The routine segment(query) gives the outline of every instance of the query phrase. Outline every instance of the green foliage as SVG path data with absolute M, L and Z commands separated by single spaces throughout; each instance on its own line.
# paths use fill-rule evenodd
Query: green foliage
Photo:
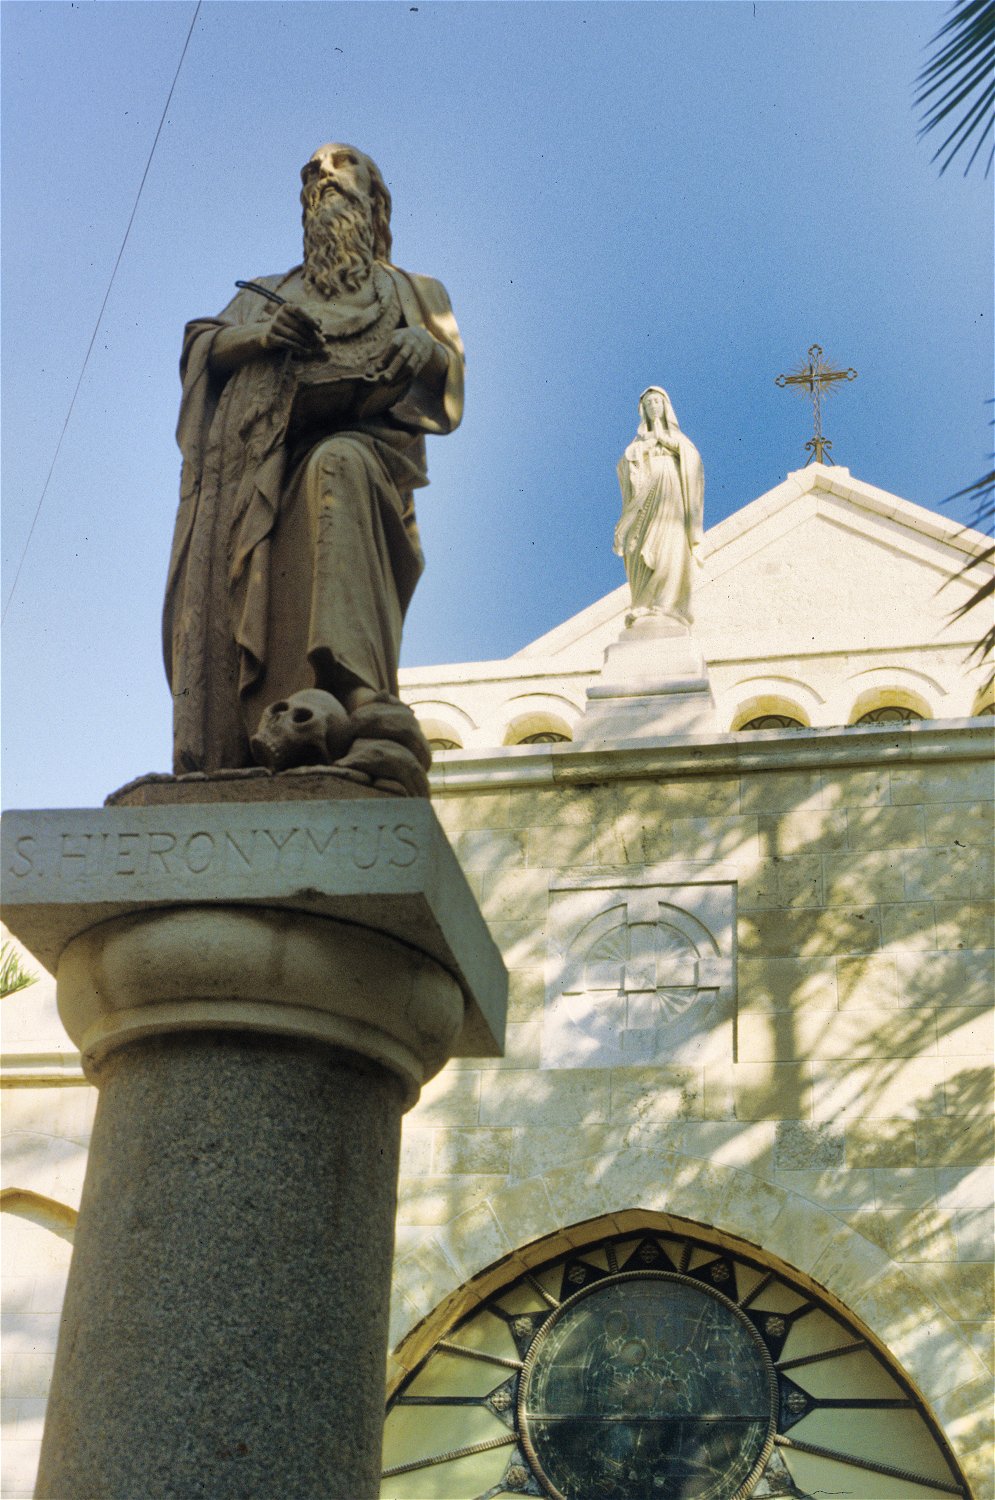
M 917 105 L 925 111 L 920 137 L 940 126 L 953 126 L 932 159 L 945 156 L 939 171 L 943 172 L 961 149 L 975 144 L 965 170 L 966 176 L 985 143 L 991 141 L 995 127 L 995 0 L 957 0 L 947 21 L 933 39 L 933 45 L 943 44 L 918 78 Z M 990 145 L 985 175 L 990 172 L 995 146 Z
M 36 982 L 37 976 L 24 969 L 17 954 L 9 942 L 0 944 L 0 998 L 4 998 L 17 992 Z
M 974 145 L 965 170 L 966 177 L 983 146 L 995 137 L 995 0 L 958 0 L 944 25 L 933 39 L 933 45 L 942 44 L 918 78 L 917 105 L 925 110 L 920 137 L 945 123 L 953 126 L 932 158 L 943 157 L 941 175 L 961 149 Z M 995 514 L 995 471 L 990 471 L 947 499 L 946 503 L 967 499 L 975 506 L 970 524 L 990 535 Z M 958 618 L 995 598 L 995 579 L 988 579 L 952 616 Z M 988 629 L 970 653 L 983 659 L 995 649 L 995 625 Z M 967 576 L 978 563 L 989 563 L 995 558 L 995 544 L 970 563 L 959 576 Z M 995 147 L 990 143 L 985 175 L 991 170 Z
M 970 522 L 974 527 L 990 534 L 995 516 L 995 469 L 948 498 L 948 503 L 965 498 L 970 499 L 975 508 Z M 977 587 L 969 599 L 954 612 L 953 619 L 958 619 L 982 604 L 990 602 L 995 596 L 995 575 Z M 991 625 L 969 654 L 984 659 L 995 650 L 995 625 Z M 995 557 L 995 542 L 962 570 L 961 576 L 967 575 L 980 563 L 991 563 Z M 990 686 L 995 674 L 987 679 Z

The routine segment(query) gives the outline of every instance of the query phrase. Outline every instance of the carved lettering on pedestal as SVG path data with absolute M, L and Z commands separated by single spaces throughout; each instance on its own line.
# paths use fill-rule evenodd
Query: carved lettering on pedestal
M 243 838 L 242 844 L 231 831 L 226 830 L 224 836 L 226 847 L 235 858 L 234 863 L 240 869 L 242 865 L 246 868 L 252 868 L 252 861 L 251 842 Z
M 395 842 L 401 852 L 396 851 L 389 856 L 389 863 L 395 867 L 404 868 L 411 865 L 417 857 L 418 851 L 413 828 L 406 824 L 398 824 L 392 831 Z
M 176 847 L 176 836 L 167 832 L 151 832 L 148 836 L 149 843 L 148 852 L 148 861 L 150 870 L 160 869 L 167 873 L 172 873 L 173 866 L 168 857 Z
M 95 832 L 61 832 L 45 839 L 28 834 L 15 839 L 6 872 L 17 879 L 48 876 L 73 887 L 93 879 L 119 878 L 125 887 L 136 877 L 206 877 L 239 873 L 308 872 L 324 866 L 346 865 L 361 872 L 386 867 L 407 869 L 418 858 L 418 844 L 412 824 L 383 822 L 372 824 L 356 822 L 322 826 L 199 828 L 188 833 L 134 828 Z
M 123 833 L 118 836 L 117 858 L 114 873 L 132 875 L 137 873 L 132 856 L 132 846 L 139 841 L 141 836 L 136 833 Z
M 279 854 L 289 842 L 300 830 L 296 827 L 286 831 L 282 831 L 282 835 L 274 832 L 269 829 L 263 829 L 256 831 L 270 841 Z
M 63 873 L 65 866 L 70 865 L 74 861 L 86 861 L 90 839 L 90 835 L 75 835 L 64 833 L 61 838 L 60 845 L 60 867 L 59 874 Z M 73 846 L 78 846 L 82 844 L 82 848 Z
M 34 849 L 37 841 L 33 836 L 27 835 L 21 837 L 16 840 L 14 855 L 10 867 L 10 873 L 16 877 L 22 878 L 32 873 L 40 874 L 34 863 Z
M 185 842 L 183 852 L 187 869 L 194 874 L 205 874 L 211 866 L 215 850 L 215 842 L 213 836 L 206 832 L 197 832 L 190 835 Z

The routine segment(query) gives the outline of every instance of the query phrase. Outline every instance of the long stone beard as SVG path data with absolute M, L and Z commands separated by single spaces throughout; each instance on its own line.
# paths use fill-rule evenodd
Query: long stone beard
M 323 197 L 317 192 L 304 203 L 304 282 L 326 298 L 344 292 L 355 292 L 366 282 L 372 269 L 374 239 L 371 206 L 364 200 L 332 194 Z

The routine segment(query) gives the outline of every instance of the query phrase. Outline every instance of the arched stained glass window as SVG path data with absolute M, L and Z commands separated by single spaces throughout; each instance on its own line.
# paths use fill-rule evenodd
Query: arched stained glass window
M 798 729 L 807 727 L 799 720 L 786 714 L 774 713 L 760 715 L 747 721 L 739 726 L 738 732 L 783 729 Z
M 911 708 L 898 705 L 884 705 L 869 711 L 858 718 L 855 722 L 857 726 L 866 725 L 921 721 L 925 718 L 923 714 Z
M 516 743 L 523 744 L 545 744 L 569 742 L 569 737 L 565 734 L 553 731 L 543 731 L 525 736 Z
M 433 751 L 437 750 L 442 751 L 462 748 L 456 740 L 439 737 L 433 737 L 428 739 L 428 744 Z
M 525 1495 L 560 1500 L 735 1500 L 839 1494 L 924 1500 L 969 1494 L 954 1458 L 901 1373 L 835 1307 L 745 1251 L 731 1251 L 689 1226 L 617 1234 L 567 1251 L 504 1284 L 438 1341 L 392 1398 L 385 1427 L 383 1500 L 496 1500 Z

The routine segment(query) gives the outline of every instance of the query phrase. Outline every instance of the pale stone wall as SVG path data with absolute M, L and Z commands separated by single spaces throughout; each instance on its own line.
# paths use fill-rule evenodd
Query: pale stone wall
M 14 942 L 27 971 L 38 975 L 35 984 L 3 1001 L 2 1179 L 0 1183 L 0 1248 L 2 1255 L 0 1325 L 3 1349 L 1 1417 L 3 1443 L 0 1494 L 7 1500 L 19 1500 L 32 1494 L 64 1291 L 97 1094 L 84 1080 L 80 1063 L 57 1018 L 54 981 Z
M 540 746 L 449 757 L 436 773 L 435 803 L 512 973 L 506 1058 L 451 1063 L 406 1119 L 392 1319 L 395 1377 L 425 1350 L 444 1322 L 533 1257 L 544 1237 L 612 1232 L 642 1215 L 672 1214 L 759 1247 L 835 1297 L 903 1366 L 947 1432 L 980 1497 L 992 1495 L 985 1430 L 993 1366 L 990 1261 L 991 1189 L 992 811 L 991 728 L 978 721 L 664 742 L 608 752 Z M 7 1250 L 4 1497 L 29 1495 L 59 1306 L 95 1099 L 57 1023 L 51 981 L 47 978 L 5 1003 L 5 1246 Z M 636 1061 L 619 1061 L 610 1029 L 581 1066 L 575 1036 L 565 1048 L 554 1002 L 568 973 L 580 974 L 570 927 L 629 902 L 630 922 L 657 900 L 672 903 L 680 931 L 698 935 L 697 994 L 678 955 L 664 961 L 677 998 L 654 1032 L 640 1024 L 638 993 L 619 1028 Z M 582 1000 L 592 1021 L 618 1001 L 597 987 Z
M 705 747 L 671 741 L 627 751 L 579 751 L 567 744 L 446 757 L 434 801 L 511 971 L 506 1059 L 449 1064 L 405 1122 L 392 1332 L 406 1365 L 421 1355 L 447 1318 L 525 1262 L 543 1237 L 631 1226 L 633 1213 L 674 1215 L 746 1241 L 818 1284 L 894 1354 L 942 1424 L 982 1498 L 991 1494 L 983 1426 L 993 1369 L 990 1287 L 990 1002 L 992 998 L 992 780 L 989 730 L 976 721 L 776 736 L 718 736 Z M 8 1004 L 5 1050 L 5 1336 L 5 1497 L 29 1495 L 62 1289 L 95 1101 L 54 1015 L 53 984 L 45 978 Z M 651 1037 L 650 1061 L 618 1062 L 611 1035 L 595 1034 L 588 1068 L 558 1040 L 551 1007 L 570 962 L 570 909 L 587 921 L 593 907 L 669 898 L 715 939 L 697 979 L 712 986 Z M 734 900 L 734 966 L 722 928 Z M 627 1025 L 623 1046 L 646 1047 L 644 1031 Z M 596 991 L 591 1017 L 613 1002 Z
M 2 1491 L 4 1496 L 31 1496 L 37 1466 L 47 1395 L 52 1373 L 59 1321 L 72 1246 L 73 1213 L 61 1205 L 29 1194 L 9 1193 L 2 1205 L 3 1310 L 2 1327 L 4 1353 L 2 1413 L 3 1441 Z
M 763 759 L 756 739 L 714 740 L 706 769 L 674 743 L 637 755 L 583 754 L 570 748 L 451 759 L 450 790 L 434 800 L 511 971 L 508 1047 L 504 1060 L 454 1062 L 432 1083 L 405 1122 L 392 1333 L 408 1368 L 467 1299 L 467 1281 L 496 1263 L 492 1279 L 474 1286 L 476 1298 L 528 1257 L 530 1243 L 584 1221 L 606 1219 L 606 1233 L 633 1209 L 676 1214 L 746 1240 L 811 1278 L 852 1312 L 902 1365 L 945 1428 L 981 1497 L 992 1495 L 987 1424 L 992 1371 L 991 1208 L 992 776 L 986 730 L 947 724 L 778 737 Z M 646 1063 L 622 1064 L 608 1046 L 593 1049 L 594 1066 L 562 1065 L 551 1020 L 561 966 L 556 903 L 563 888 L 601 888 L 608 908 L 647 883 L 690 908 L 694 890 L 737 892 L 736 994 L 729 1011 L 698 1009 L 699 1031 L 676 1020 L 674 1049 Z M 588 1014 L 615 1001 L 599 990 Z

